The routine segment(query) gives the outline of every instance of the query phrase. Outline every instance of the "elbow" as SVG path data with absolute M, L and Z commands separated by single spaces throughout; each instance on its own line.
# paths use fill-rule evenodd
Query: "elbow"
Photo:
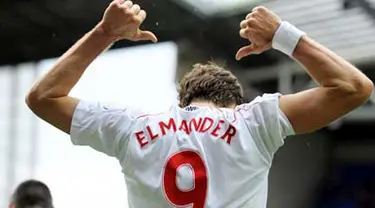
M 371 96 L 373 92 L 374 88 L 374 84 L 373 83 L 369 78 L 365 77 L 362 78 L 354 81 L 353 81 L 350 88 L 349 93 L 354 101 L 360 105 L 361 105 L 367 101 Z
M 367 101 L 371 96 L 373 92 L 374 88 L 374 84 L 373 83 L 370 79 L 366 77 L 362 82 L 359 87 L 358 92 L 361 96 L 363 100 L 363 102 Z
M 27 94 L 25 97 L 25 102 L 29 109 L 35 113 L 37 113 L 38 109 L 40 109 L 44 104 L 47 99 L 40 93 L 37 90 L 31 89 Z
M 34 110 L 36 106 L 39 102 L 38 99 L 39 101 L 39 99 L 35 92 L 31 91 L 25 96 L 25 102 L 27 106 L 28 106 L 30 110 L 34 112 Z

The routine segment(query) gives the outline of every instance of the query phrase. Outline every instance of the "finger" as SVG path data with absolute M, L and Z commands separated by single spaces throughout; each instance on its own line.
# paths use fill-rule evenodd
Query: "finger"
M 122 5 L 123 7 L 128 8 L 132 8 L 133 4 L 133 2 L 128 0 L 126 0 Z
M 241 37 L 245 39 L 249 39 L 250 41 L 252 40 L 254 35 L 256 34 L 256 30 L 252 29 L 253 28 L 246 27 L 245 29 L 241 29 L 239 32 L 240 37 Z
M 255 44 L 250 44 L 252 45 L 245 46 L 239 49 L 236 55 L 236 60 L 238 60 L 242 59 L 242 58 L 254 53 L 255 52 L 254 45 Z
M 156 42 L 158 41 L 156 35 L 149 31 L 145 31 L 139 30 L 138 31 L 135 37 L 133 38 L 138 41 L 141 40 L 149 40 L 155 43 Z
M 147 16 L 147 14 L 144 10 L 140 10 L 140 11 L 137 16 L 138 16 L 142 23 L 146 18 Z
M 251 27 L 255 25 L 255 20 L 252 18 L 247 19 L 242 21 L 241 20 L 240 27 L 244 29 L 247 27 Z
M 131 8 L 131 12 L 136 15 L 138 15 L 138 14 L 140 11 L 141 10 L 139 5 L 138 4 L 134 4 Z
M 248 20 L 243 20 L 242 22 L 241 20 L 240 27 L 240 28 L 244 28 L 243 29 L 247 27 L 248 26 L 247 21 Z
M 112 2 L 114 2 L 120 5 L 121 4 L 122 4 L 126 1 L 124 0 L 115 0 Z
M 247 29 L 241 29 L 239 32 L 240 37 L 244 38 L 245 39 L 249 38 L 246 36 L 248 36 L 247 33 L 248 35 Z
M 122 3 L 123 0 L 115 0 L 111 2 L 109 6 L 109 8 L 120 7 Z
M 267 9 L 263 6 L 258 6 L 254 8 L 253 11 L 261 12 L 265 12 Z
M 248 19 L 252 17 L 253 15 L 253 13 L 249 13 L 246 17 L 245 19 Z
M 253 12 L 254 12 L 258 11 L 260 7 L 258 6 L 257 6 L 253 8 L 252 11 Z

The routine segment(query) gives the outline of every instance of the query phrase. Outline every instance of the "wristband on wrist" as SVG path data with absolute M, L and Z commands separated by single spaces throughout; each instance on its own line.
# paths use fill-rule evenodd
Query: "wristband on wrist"
M 305 33 L 293 25 L 288 22 L 284 21 L 282 21 L 273 38 L 272 43 L 272 47 L 277 50 L 278 50 L 291 57 L 300 39 Z

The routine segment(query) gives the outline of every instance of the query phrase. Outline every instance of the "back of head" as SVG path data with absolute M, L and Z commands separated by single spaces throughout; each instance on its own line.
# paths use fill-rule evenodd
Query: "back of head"
M 16 189 L 12 197 L 11 207 L 16 208 L 53 208 L 52 197 L 49 188 L 43 183 L 39 181 L 33 180 L 29 180 L 20 184 Z
M 194 65 L 193 70 L 186 74 L 180 82 L 179 91 L 179 98 L 181 107 L 185 107 L 189 105 L 195 101 L 208 101 L 213 103 L 221 107 L 228 107 L 231 105 L 237 105 L 242 104 L 243 100 L 243 92 L 242 87 L 239 82 L 237 78 L 229 71 L 211 62 L 207 64 L 198 64 Z

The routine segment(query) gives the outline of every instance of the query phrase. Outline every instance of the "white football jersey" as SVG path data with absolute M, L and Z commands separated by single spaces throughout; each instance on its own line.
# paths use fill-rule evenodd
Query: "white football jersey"
M 279 94 L 265 94 L 249 103 L 240 105 L 232 109 L 190 106 L 183 109 L 177 106 L 173 106 L 166 112 L 155 114 L 143 114 L 131 108 L 122 109 L 107 107 L 97 103 L 80 102 L 75 111 L 72 122 L 71 131 L 72 142 L 77 145 L 87 145 L 110 156 L 116 157 L 120 161 L 127 185 L 129 208 L 156 208 L 179 207 L 206 208 L 236 208 L 240 207 L 259 208 L 265 208 L 267 200 L 268 175 L 274 153 L 283 144 L 283 140 L 286 136 L 294 134 L 293 128 L 279 107 Z

